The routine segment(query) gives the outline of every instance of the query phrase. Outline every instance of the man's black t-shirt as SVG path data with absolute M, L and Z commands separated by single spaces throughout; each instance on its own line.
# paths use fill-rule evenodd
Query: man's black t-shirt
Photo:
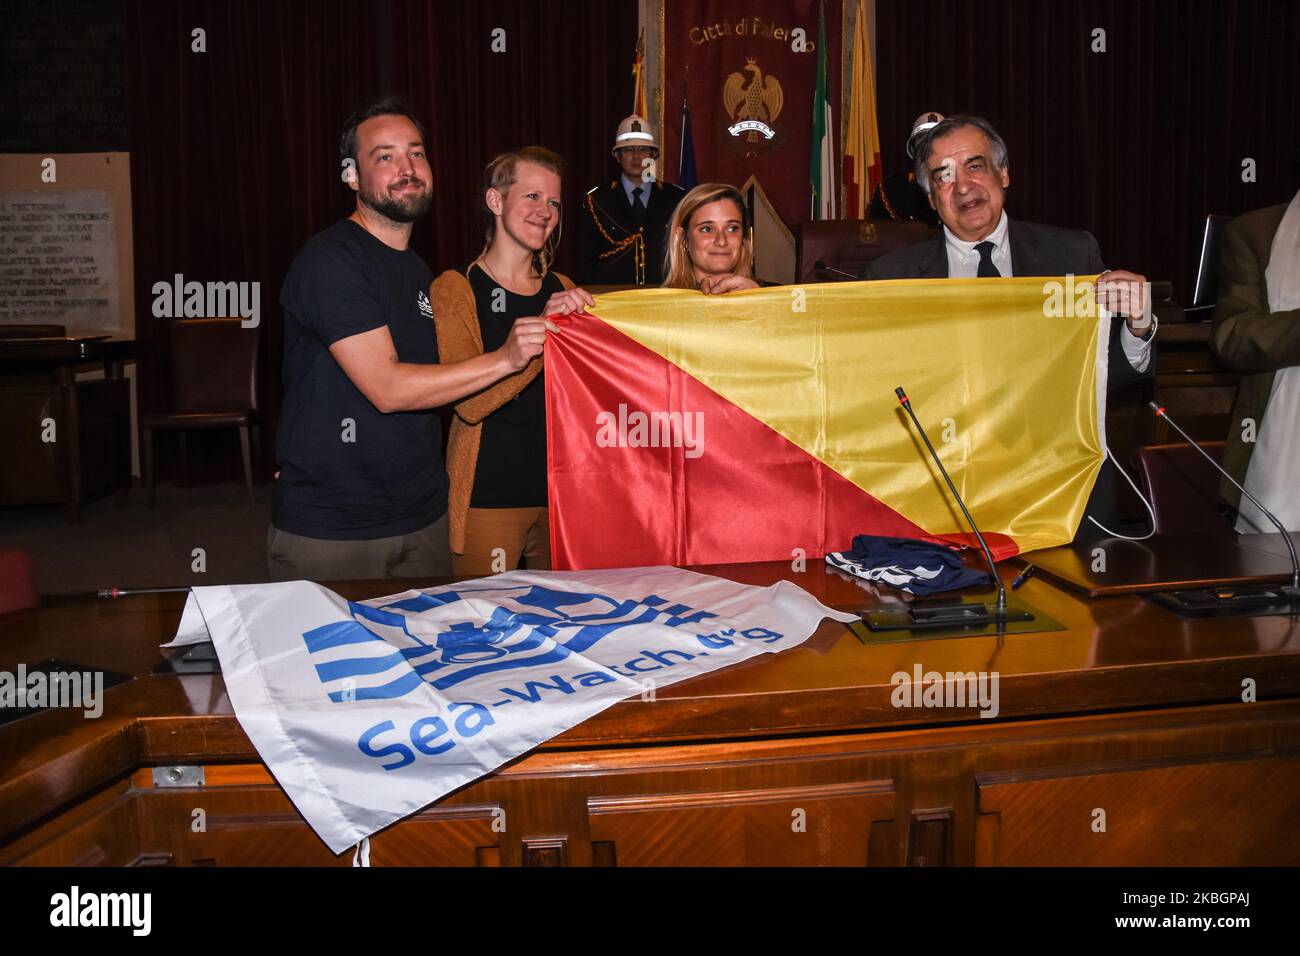
M 544 372 L 541 372 L 512 400 L 484 418 L 470 504 L 476 508 L 504 508 L 545 507 L 547 503 L 547 444 Z M 563 290 L 563 285 L 554 273 L 548 273 L 535 296 L 520 295 L 504 289 L 504 309 L 493 311 L 497 283 L 476 265 L 470 268 L 468 277 L 474 292 L 484 349 L 490 352 L 503 346 L 516 319 L 541 314 L 550 296 Z
M 438 353 L 429 293 L 431 270 L 413 250 L 395 251 L 349 219 L 311 237 L 295 259 L 280 291 L 284 317 L 284 397 L 278 437 L 279 478 L 275 486 L 273 526 L 290 533 L 322 539 L 372 539 L 409 533 L 432 524 L 447 511 L 448 480 L 442 457 L 441 423 L 435 410 L 380 413 L 346 375 L 328 349 L 333 342 L 387 325 L 402 363 L 437 363 Z

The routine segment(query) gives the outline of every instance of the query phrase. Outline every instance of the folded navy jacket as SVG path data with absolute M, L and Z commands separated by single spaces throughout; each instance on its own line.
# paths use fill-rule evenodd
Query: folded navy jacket
M 992 586 L 989 573 L 966 568 L 954 551 L 947 547 L 914 539 L 868 535 L 859 535 L 854 538 L 852 550 L 828 553 L 824 558 L 828 564 L 862 578 L 883 583 L 918 596 L 924 596 L 968 587 L 978 584 Z

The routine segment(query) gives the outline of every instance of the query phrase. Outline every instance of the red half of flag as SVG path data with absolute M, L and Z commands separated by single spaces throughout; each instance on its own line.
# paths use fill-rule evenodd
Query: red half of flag
M 811 560 L 850 547 L 854 535 L 863 533 L 910 537 L 967 547 L 976 545 L 972 535 L 933 536 L 666 359 L 588 313 L 563 319 L 563 331 L 548 337 L 545 355 L 552 566 L 560 570 L 663 565 L 691 565 L 796 559 L 800 552 Z M 1018 553 L 1017 545 L 1008 535 L 985 534 L 997 560 Z

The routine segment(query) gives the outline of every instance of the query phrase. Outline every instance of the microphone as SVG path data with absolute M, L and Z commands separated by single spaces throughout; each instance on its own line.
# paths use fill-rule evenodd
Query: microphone
M 997 600 L 992 606 L 982 602 L 965 602 L 934 605 L 913 605 L 905 616 L 896 611 L 879 610 L 866 613 L 862 619 L 874 630 L 895 629 L 911 629 L 962 626 L 982 626 L 987 624 L 1034 620 L 1034 615 L 1026 610 L 1008 608 L 1006 589 L 999 576 L 990 549 L 922 427 L 903 388 L 898 386 L 894 392 L 911 419 L 981 546 L 991 577 L 997 588 Z M 909 618 L 905 624 L 902 619 Z
M 145 594 L 156 594 L 190 592 L 191 586 L 181 586 L 179 587 L 156 587 L 121 589 L 115 587 L 98 589 L 95 593 L 98 598 L 114 600 L 124 597 Z
M 814 269 L 815 273 L 827 273 L 836 275 L 854 281 L 859 281 L 861 277 L 843 270 L 832 267 L 822 260 L 818 260 L 814 262 Z
M 1149 406 L 1157 417 L 1163 419 L 1193 448 L 1265 515 L 1278 530 L 1288 549 L 1292 566 L 1291 583 L 1280 588 L 1256 585 L 1222 589 L 1185 591 L 1153 595 L 1162 603 L 1181 613 L 1192 616 L 1221 615 L 1238 610 L 1256 612 L 1265 608 L 1300 608 L 1300 561 L 1290 535 L 1275 515 L 1264 506 L 1216 461 L 1169 416 L 1165 407 L 1151 400 Z

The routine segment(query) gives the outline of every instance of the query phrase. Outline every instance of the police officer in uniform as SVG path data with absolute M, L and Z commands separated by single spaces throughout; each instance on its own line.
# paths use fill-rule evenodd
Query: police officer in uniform
M 673 213 L 685 192 L 680 186 L 644 176 L 646 158 L 657 160 L 659 150 L 648 122 L 640 116 L 630 115 L 619 124 L 611 152 L 622 172 L 610 184 L 588 190 L 581 213 L 580 256 L 580 285 L 639 285 L 658 286 L 662 280 L 667 229 Z
M 931 226 L 937 226 L 939 219 L 937 212 L 930 204 L 926 193 L 916 181 L 914 171 L 910 168 L 906 171 L 885 177 L 872 196 L 868 216 L 873 220 L 915 221 L 924 222 Z M 922 113 L 915 121 L 907 145 L 908 159 L 914 159 L 915 148 L 922 134 L 943 120 L 944 116 L 935 112 Z

